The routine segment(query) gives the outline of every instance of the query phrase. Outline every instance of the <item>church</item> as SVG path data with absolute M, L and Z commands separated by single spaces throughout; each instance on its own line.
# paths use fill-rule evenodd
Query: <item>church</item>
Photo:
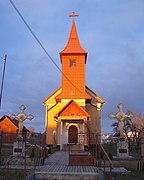
M 70 16 L 72 17 L 72 23 L 69 36 L 66 45 L 62 51 L 60 51 L 60 61 L 62 66 L 61 75 L 62 75 L 61 86 L 57 89 L 42 102 L 46 109 L 45 115 L 46 137 L 46 143 L 48 147 L 54 146 L 62 150 L 67 146 L 71 144 L 78 146 L 80 145 L 81 149 L 83 149 L 90 144 L 90 133 L 95 135 L 101 133 L 101 108 L 105 102 L 102 98 L 86 86 L 85 73 L 85 68 L 87 61 L 87 51 L 84 50 L 80 43 L 76 27 L 75 20 L 75 16 L 79 16 L 73 12 Z

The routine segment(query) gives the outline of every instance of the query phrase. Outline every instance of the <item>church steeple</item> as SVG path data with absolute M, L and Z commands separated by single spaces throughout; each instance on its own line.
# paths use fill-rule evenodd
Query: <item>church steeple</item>
M 81 47 L 78 36 L 75 23 L 74 17 L 78 15 L 73 12 L 70 16 L 72 17 L 72 24 L 69 37 L 66 45 L 64 49 L 60 52 L 60 56 L 62 65 L 62 93 L 56 98 L 59 99 L 90 99 L 91 97 L 86 93 L 85 88 L 85 67 L 87 52 Z
M 77 14 L 74 13 L 74 12 L 70 15 L 68 16 L 72 17 L 72 24 L 69 37 L 67 43 L 65 47 L 60 53 L 61 56 L 67 54 L 78 54 L 85 55 L 85 59 L 87 55 L 87 52 L 81 47 L 78 36 L 76 27 L 74 17 L 79 15 Z

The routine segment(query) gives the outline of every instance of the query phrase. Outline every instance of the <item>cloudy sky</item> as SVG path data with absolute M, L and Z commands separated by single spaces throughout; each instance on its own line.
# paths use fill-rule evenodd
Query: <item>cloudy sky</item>
M 77 30 L 82 47 L 88 52 L 88 56 L 86 68 L 86 78 L 87 86 L 102 97 L 106 102 L 102 109 L 102 133 L 112 132 L 111 124 L 115 120 L 110 120 L 108 116 L 110 112 L 118 112 L 117 106 L 120 102 L 124 104 L 124 110 L 127 111 L 128 109 L 139 112 L 144 112 L 144 0 L 13 0 L 16 6 L 37 37 L 58 66 L 61 68 L 59 53 L 64 47 L 67 41 L 69 35 L 71 24 L 71 19 L 67 16 L 74 11 L 80 15 L 76 19 Z M 0 111 L 0 115 L 10 115 L 13 113 L 17 114 L 19 111 L 19 107 L 22 103 L 27 107 L 26 114 L 33 114 L 35 118 L 31 122 L 27 120 L 25 123 L 26 127 L 33 126 L 36 131 L 43 132 L 44 130 L 45 107 L 42 105 L 42 101 L 57 88 L 61 85 L 61 74 L 34 38 L 22 21 L 20 17 L 12 6 L 9 0 L 0 0 L 0 72 L 3 68 L 3 57 L 7 53 L 7 60 L 3 93 L 2 106 Z

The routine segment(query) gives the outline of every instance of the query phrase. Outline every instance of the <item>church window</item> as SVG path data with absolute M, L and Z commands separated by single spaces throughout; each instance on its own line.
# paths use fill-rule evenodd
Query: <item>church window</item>
M 72 67 L 76 67 L 76 60 L 74 59 L 70 59 L 70 63 L 69 66 Z

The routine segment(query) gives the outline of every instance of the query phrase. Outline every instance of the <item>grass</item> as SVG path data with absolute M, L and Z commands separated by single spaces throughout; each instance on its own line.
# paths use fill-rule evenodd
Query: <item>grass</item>
M 8 174 L 8 170 L 6 169 L 0 169 L 0 180 L 4 180 L 8 179 L 13 180 L 20 180 L 24 179 L 25 175 L 24 170 L 14 169 L 10 169 Z M 28 170 L 27 173 L 29 172 Z
M 113 175 L 114 179 L 115 180 L 144 180 L 144 172 L 138 171 L 132 171 L 131 173 L 127 174 L 121 173 L 123 174 L 117 174 Z
M 104 144 L 103 146 L 109 156 L 116 156 L 117 154 L 116 150 L 117 152 L 117 148 L 116 144 L 112 143 L 114 144 Z M 141 152 L 140 154 L 140 149 L 136 149 L 136 147 L 134 148 L 131 147 L 129 153 L 129 155 L 135 157 L 136 158 L 140 158 Z

